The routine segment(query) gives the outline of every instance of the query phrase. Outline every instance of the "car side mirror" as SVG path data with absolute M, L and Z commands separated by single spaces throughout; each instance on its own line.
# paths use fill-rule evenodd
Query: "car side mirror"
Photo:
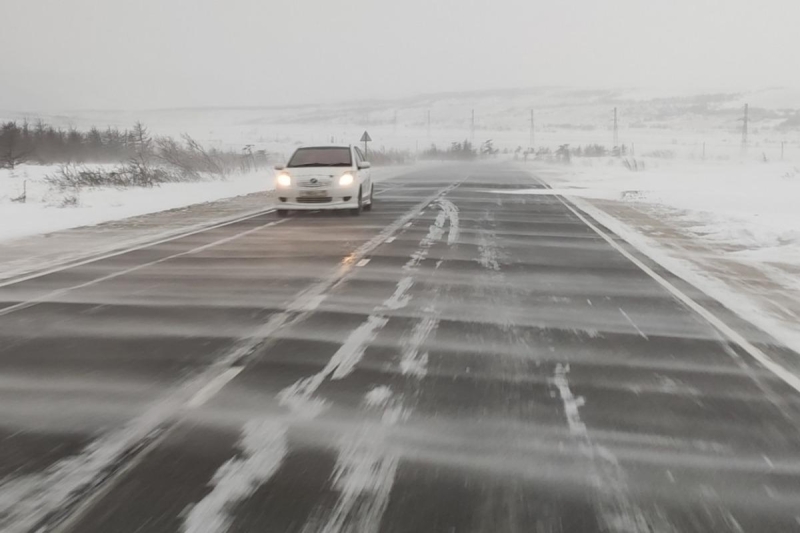
M 285 169 L 285 166 L 283 165 L 275 165 L 274 168 L 274 170 L 279 171 L 281 171 Z
M 369 162 L 363 161 L 358 163 L 358 168 L 359 170 L 372 168 L 371 167 L 371 163 Z

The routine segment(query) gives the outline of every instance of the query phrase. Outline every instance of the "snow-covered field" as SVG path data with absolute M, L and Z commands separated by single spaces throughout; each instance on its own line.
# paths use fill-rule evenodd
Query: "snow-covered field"
M 736 162 L 712 162 L 645 159 L 645 171 L 633 172 L 623 166 L 619 160 L 609 159 L 597 160 L 576 160 L 568 167 L 555 166 L 542 171 L 553 188 L 563 188 L 566 195 L 588 198 L 618 200 L 644 205 L 656 210 L 660 209 L 703 241 L 720 246 L 728 253 L 747 260 L 786 263 L 800 265 L 800 162 L 763 163 L 754 161 Z
M 59 166 L 21 165 L 13 173 L 7 169 L 0 170 L 0 241 L 120 219 L 236 196 L 273 189 L 274 183 L 274 172 L 267 168 L 252 173 L 230 175 L 227 179 L 188 183 L 169 183 L 151 188 L 109 188 L 85 189 L 77 193 L 65 193 L 52 189 L 45 181 L 45 177 L 56 172 Z M 22 195 L 24 188 L 28 189 L 25 203 L 12 201 Z M 74 206 L 70 201 L 73 196 L 76 202 Z

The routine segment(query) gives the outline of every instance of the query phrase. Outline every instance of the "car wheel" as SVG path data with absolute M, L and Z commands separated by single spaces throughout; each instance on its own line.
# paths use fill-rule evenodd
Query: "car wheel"
M 359 216 L 364 208 L 363 204 L 363 200 L 362 189 L 359 189 L 358 196 L 358 207 L 354 208 L 350 210 L 351 215 L 355 216 Z
M 363 208 L 366 211 L 371 211 L 373 207 L 374 203 L 374 185 L 372 185 L 370 190 L 369 203 L 364 205 Z
M 285 209 L 278 209 L 276 212 L 278 217 L 286 217 L 289 213 L 289 211 Z

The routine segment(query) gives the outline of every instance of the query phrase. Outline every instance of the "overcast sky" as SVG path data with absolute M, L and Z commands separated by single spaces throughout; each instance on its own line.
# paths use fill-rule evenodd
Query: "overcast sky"
M 0 110 L 30 110 L 268 105 L 401 96 L 442 91 L 558 85 L 597 88 L 638 86 L 734 90 L 775 86 L 800 87 L 797 52 L 800 48 L 800 0 L 285 0 L 0 0 Z

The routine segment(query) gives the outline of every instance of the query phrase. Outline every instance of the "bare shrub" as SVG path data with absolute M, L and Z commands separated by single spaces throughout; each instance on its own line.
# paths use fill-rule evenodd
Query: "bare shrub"
M 74 193 L 70 193 L 63 196 L 58 206 L 62 208 L 76 207 L 80 205 L 80 195 L 76 192 Z
M 629 170 L 634 172 L 641 171 L 645 171 L 645 165 L 644 161 L 638 161 L 634 158 L 629 159 L 625 157 L 622 161 L 624 166 Z

